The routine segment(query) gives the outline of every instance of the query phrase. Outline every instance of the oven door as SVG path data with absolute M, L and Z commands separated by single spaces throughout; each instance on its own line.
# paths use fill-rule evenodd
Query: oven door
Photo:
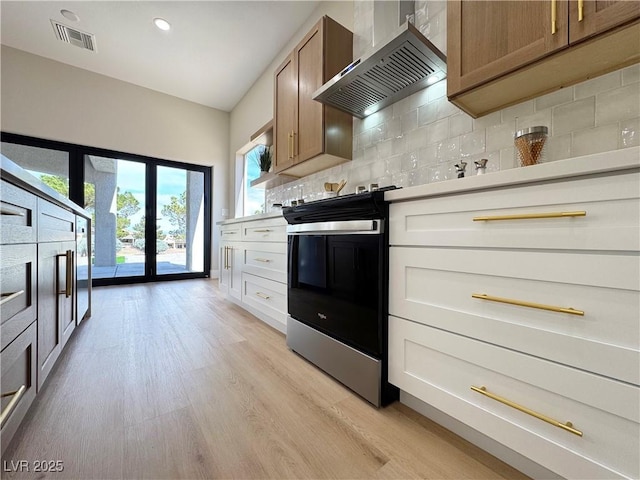
M 380 220 L 367 221 L 318 223 L 290 226 L 288 241 L 288 310 L 292 317 L 344 343 L 376 358 L 381 358 L 382 348 L 381 295 L 383 291 L 384 272 L 381 263 L 383 243 L 382 224 Z

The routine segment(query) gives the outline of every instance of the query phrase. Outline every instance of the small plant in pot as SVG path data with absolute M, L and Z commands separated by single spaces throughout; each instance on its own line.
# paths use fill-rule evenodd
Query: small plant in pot
M 272 158 L 270 148 L 265 146 L 259 154 L 257 159 L 257 163 L 261 171 L 261 175 L 269 171 L 271 167 L 272 162 Z

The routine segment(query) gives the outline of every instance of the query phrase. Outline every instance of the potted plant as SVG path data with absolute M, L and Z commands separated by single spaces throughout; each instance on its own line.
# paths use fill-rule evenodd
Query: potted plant
M 270 170 L 272 162 L 270 147 L 265 146 L 260 153 L 258 157 L 257 162 L 261 172 L 261 176 Z

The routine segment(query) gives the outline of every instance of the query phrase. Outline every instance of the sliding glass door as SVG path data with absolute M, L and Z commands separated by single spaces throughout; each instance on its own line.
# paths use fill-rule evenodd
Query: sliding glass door
M 156 270 L 158 275 L 163 275 L 188 272 L 204 272 L 205 229 L 204 222 L 205 217 L 204 206 L 205 180 L 203 172 L 191 171 L 186 169 L 158 166 L 157 170 L 156 213 Z
M 95 279 L 123 277 L 141 277 L 146 275 L 145 235 L 146 163 L 91 155 L 85 155 L 84 174 L 85 192 L 84 207 L 92 214 L 93 226 L 92 272 Z
M 2 133 L 1 153 L 91 213 L 91 255 L 79 255 L 78 259 L 86 269 L 91 265 L 94 285 L 104 285 L 187 278 L 207 277 L 210 269 L 211 232 L 211 168 L 207 167 L 10 134 Z

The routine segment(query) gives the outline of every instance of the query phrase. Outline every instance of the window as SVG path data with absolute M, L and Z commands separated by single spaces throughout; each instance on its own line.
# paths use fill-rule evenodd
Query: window
M 258 178 L 261 174 L 258 161 L 260 153 L 268 147 L 259 144 L 244 155 L 243 189 L 244 193 L 243 204 L 243 216 L 258 214 L 265 212 L 265 192 L 264 188 L 252 187 L 250 185 L 252 181 Z

